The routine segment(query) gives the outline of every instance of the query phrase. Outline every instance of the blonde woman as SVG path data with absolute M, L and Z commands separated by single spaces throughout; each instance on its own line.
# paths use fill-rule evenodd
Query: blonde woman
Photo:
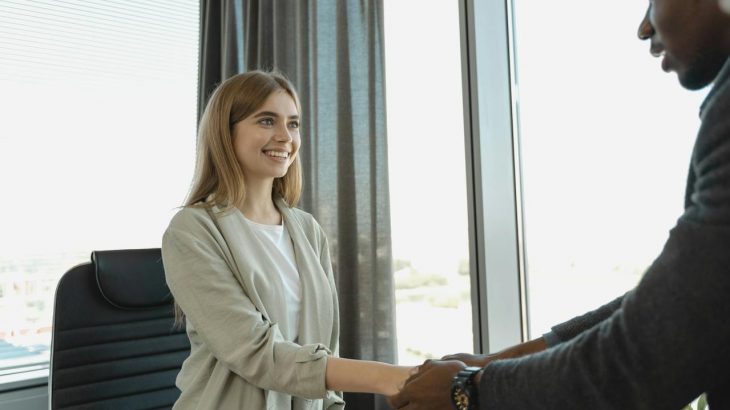
M 345 406 L 340 391 L 367 392 L 388 395 L 395 394 L 411 368 L 376 362 L 338 358 L 339 313 L 326 234 L 311 215 L 296 208 L 301 189 L 301 167 L 299 158 L 301 109 L 296 91 L 286 78 L 274 72 L 253 71 L 235 76 L 222 83 L 213 93 L 200 121 L 197 162 L 192 189 L 184 207 L 174 216 L 163 237 L 162 252 L 167 281 L 185 323 L 192 349 L 177 378 L 181 394 L 174 409 L 340 409 Z

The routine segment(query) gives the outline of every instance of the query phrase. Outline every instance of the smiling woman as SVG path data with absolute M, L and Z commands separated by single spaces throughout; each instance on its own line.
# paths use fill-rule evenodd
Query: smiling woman
M 281 75 L 256 71 L 229 81 L 226 87 L 219 87 L 211 98 L 201 120 L 199 139 L 198 163 L 191 192 L 186 203 L 190 206 L 207 200 L 209 195 L 214 194 L 227 204 L 245 206 L 245 198 L 251 182 L 259 187 L 267 182 L 273 184 L 276 191 L 293 207 L 297 204 L 301 190 L 301 165 L 297 153 L 300 143 L 298 128 L 300 108 L 298 97 L 291 84 Z M 273 166 L 270 162 L 264 161 L 265 150 L 270 150 L 273 146 L 286 147 L 285 151 L 290 153 L 289 159 L 277 171 L 265 168 Z M 269 214 L 275 213 L 271 204 L 268 208 Z M 272 193 L 272 187 L 267 187 L 267 192 Z
M 266 99 L 258 112 L 235 123 L 233 129 L 233 143 L 235 152 L 242 169 L 247 190 L 262 188 L 270 192 L 269 188 L 265 186 L 265 181 L 270 178 L 280 178 L 286 175 L 288 169 L 295 160 L 301 141 L 299 133 L 299 108 L 292 96 L 285 91 L 278 91 L 273 93 Z
M 286 78 L 275 72 L 253 71 L 231 77 L 215 90 L 202 116 L 199 129 L 198 160 L 192 190 L 185 207 L 174 216 L 163 238 L 162 253 L 167 281 L 176 302 L 178 322 L 184 319 L 192 350 L 178 377 L 177 384 L 182 392 L 175 408 L 185 408 L 195 405 L 205 408 L 341 409 L 344 405 L 341 391 L 394 394 L 411 369 L 384 363 L 339 358 L 339 307 L 326 234 L 312 215 L 296 208 L 301 192 L 301 168 L 298 153 L 301 141 L 299 133 L 300 107 L 296 91 Z

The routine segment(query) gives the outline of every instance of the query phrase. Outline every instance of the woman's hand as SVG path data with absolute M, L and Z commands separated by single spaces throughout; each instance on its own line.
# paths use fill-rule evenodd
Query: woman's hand
M 392 365 L 382 371 L 381 385 L 378 390 L 382 395 L 391 396 L 397 393 L 404 385 L 406 381 L 411 375 L 417 371 L 417 366 L 398 366 Z

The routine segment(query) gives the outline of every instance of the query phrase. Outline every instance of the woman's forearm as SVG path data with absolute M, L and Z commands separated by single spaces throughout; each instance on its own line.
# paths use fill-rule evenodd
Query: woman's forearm
M 336 391 L 370 393 L 389 395 L 395 394 L 409 375 L 412 367 L 406 366 L 399 366 L 375 361 L 357 360 L 335 357 L 328 357 L 325 380 L 327 389 Z

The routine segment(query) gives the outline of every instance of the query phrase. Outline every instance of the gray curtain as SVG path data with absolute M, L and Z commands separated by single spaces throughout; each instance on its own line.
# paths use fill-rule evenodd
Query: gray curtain
M 304 171 L 304 188 L 300 207 L 312 213 L 327 232 L 330 242 L 341 310 L 340 356 L 396 363 L 394 291 L 392 273 L 387 163 L 382 0 L 202 0 L 200 97 L 201 108 L 214 87 L 224 79 L 243 70 L 276 68 L 287 75 L 300 92 L 303 113 L 301 157 Z M 348 409 L 387 408 L 382 397 L 347 394 Z

